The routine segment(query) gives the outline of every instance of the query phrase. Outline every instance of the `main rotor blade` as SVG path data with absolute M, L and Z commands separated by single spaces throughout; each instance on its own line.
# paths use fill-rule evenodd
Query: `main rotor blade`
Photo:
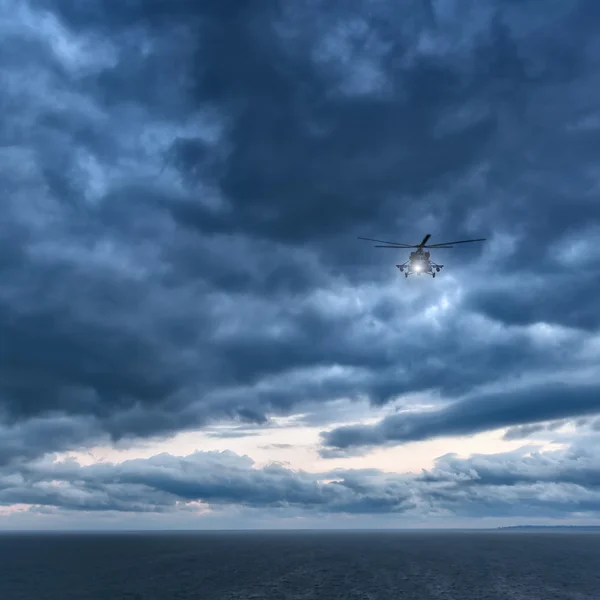
M 425 246 L 425 245 L 431 236 L 431 234 L 427 234 L 422 241 L 418 246 L 422 247 Z
M 363 237 L 358 237 L 357 239 L 376 242 L 393 245 L 397 247 L 417 247 L 413 245 L 408 245 L 400 243 L 392 242 L 376 239 L 367 238 Z
M 376 245 L 373 247 L 380 248 L 393 248 L 400 249 L 421 248 L 425 248 L 440 249 L 444 249 L 455 248 L 451 245 L 433 246 L 424 246 L 416 245 L 410 246 L 388 245 Z
M 479 239 L 475 239 L 458 241 L 454 241 L 446 243 L 430 245 L 425 247 L 434 248 L 443 247 L 447 247 L 454 244 L 458 244 L 476 242 L 484 241 L 487 239 L 485 238 L 481 238 Z

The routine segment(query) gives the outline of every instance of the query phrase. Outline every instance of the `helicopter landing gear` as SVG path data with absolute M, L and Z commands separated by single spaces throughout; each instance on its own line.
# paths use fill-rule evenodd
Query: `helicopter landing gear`
M 436 274 L 436 272 L 433 272 L 432 275 L 433 278 L 435 278 Z
M 404 274 L 406 279 L 408 276 L 408 272 L 405 272 Z

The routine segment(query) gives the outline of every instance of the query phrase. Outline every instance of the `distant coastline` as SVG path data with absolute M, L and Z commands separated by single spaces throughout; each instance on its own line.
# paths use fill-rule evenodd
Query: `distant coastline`
M 510 530 L 582 530 L 591 530 L 600 531 L 600 526 L 591 526 L 551 525 L 547 526 L 535 525 L 521 525 L 517 526 L 513 526 L 499 527 L 496 529 L 500 531 L 503 530 L 505 531 Z

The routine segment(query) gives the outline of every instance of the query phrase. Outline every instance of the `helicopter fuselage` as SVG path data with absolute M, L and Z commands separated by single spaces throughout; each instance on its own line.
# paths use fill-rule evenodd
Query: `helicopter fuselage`
M 410 253 L 409 260 L 405 263 L 401 265 L 396 265 L 399 270 L 404 273 L 406 278 L 407 277 L 412 274 L 420 275 L 423 274 L 427 274 L 435 278 L 436 273 L 440 271 L 443 267 L 443 265 L 439 265 L 430 260 L 430 253 L 419 248 L 415 251 Z

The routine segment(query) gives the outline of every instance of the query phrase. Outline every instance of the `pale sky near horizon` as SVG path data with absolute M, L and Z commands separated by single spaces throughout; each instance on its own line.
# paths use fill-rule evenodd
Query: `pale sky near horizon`
M 0 130 L 0 175 L 4 201 L 0 235 L 0 529 L 114 529 L 444 527 L 597 523 L 600 507 L 600 314 L 600 217 L 598 155 L 600 120 L 600 48 L 596 42 L 600 5 L 590 0 L 508 2 L 499 0 L 358 0 L 346 3 L 225 0 L 157 3 L 69 3 L 56 0 L 0 0 L 2 123 Z M 482 237 L 486 242 L 432 251 L 432 258 L 446 266 L 437 277 L 403 277 L 395 267 L 409 251 L 378 249 L 358 236 L 416 244 L 429 232 L 433 243 Z

